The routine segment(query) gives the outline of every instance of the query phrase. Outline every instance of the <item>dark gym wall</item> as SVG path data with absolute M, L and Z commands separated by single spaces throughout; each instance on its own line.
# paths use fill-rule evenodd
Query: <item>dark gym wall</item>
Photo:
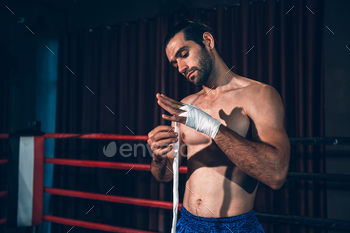
M 36 120 L 35 106 L 37 82 L 36 78 L 39 74 L 37 69 L 40 64 L 45 65 L 39 57 L 37 51 L 43 46 L 42 41 L 57 40 L 59 34 L 62 30 L 76 28 L 91 28 L 103 25 L 111 25 L 116 24 L 122 21 L 134 21 L 141 17 L 149 18 L 161 14 L 170 14 L 181 9 L 205 8 L 212 7 L 218 4 L 223 4 L 229 6 L 235 4 L 238 0 L 233 1 L 223 0 L 216 1 L 180 0 L 176 1 L 164 0 L 156 0 L 144 1 L 140 0 L 128 1 L 86 1 L 72 0 L 66 1 L 55 0 L 45 1 L 23 0 L 15 0 L 11 1 L 6 1 L 0 9 L 0 21 L 1 29 L 0 38 L 1 46 L 4 46 L 16 60 L 17 63 L 16 72 L 11 79 L 11 100 L 9 130 L 12 131 L 22 129 L 27 126 L 28 121 Z M 7 5 L 12 12 L 6 8 Z M 32 34 L 29 29 L 35 33 Z
M 44 65 L 39 59 L 38 47 L 45 46 L 44 42 L 48 39 L 54 39 L 58 37 L 58 33 L 64 29 L 93 27 L 116 24 L 121 21 L 132 21 L 142 17 L 148 18 L 160 14 L 170 14 L 180 9 L 207 8 L 220 4 L 227 5 L 232 5 L 240 1 L 219 0 L 215 1 L 209 0 L 153 0 L 147 1 L 137 0 L 133 1 L 129 0 L 121 1 L 108 0 L 103 1 L 53 0 L 42 3 L 38 1 L 20 0 L 4 1 L 0 9 L 0 23 L 1 27 L 0 38 L 1 46 L 6 47 L 12 56 L 16 58 L 17 71 L 11 79 L 11 93 L 12 91 L 10 110 L 10 131 L 26 128 L 27 121 L 36 120 L 37 97 L 35 92 L 41 88 L 37 80 L 40 75 L 40 65 Z M 326 136 L 350 136 L 350 34 L 348 22 L 350 22 L 350 0 L 325 0 L 325 61 L 325 128 Z M 333 184 L 328 184 L 328 217 L 338 219 L 350 219 L 349 211 L 350 207 L 350 187 Z M 335 173 L 350 174 L 350 146 L 331 146 L 327 148 L 327 173 Z M 27 28 L 27 24 L 36 34 L 32 35 Z M 9 7 L 15 14 L 10 13 L 5 5 Z M 344 188 L 349 191 L 339 190 Z
M 324 33 L 325 39 L 325 129 L 325 136 L 332 137 L 350 137 L 350 32 L 348 24 L 350 21 L 350 1 L 346 0 L 325 0 L 325 29 Z M 328 201 L 327 205 L 328 213 L 328 218 L 332 218 L 346 220 L 350 220 L 350 215 L 349 211 L 350 207 L 350 185 L 346 185 L 329 183 L 327 194 Z M 327 173 L 340 174 L 350 174 L 350 146 L 326 146 L 326 167 Z

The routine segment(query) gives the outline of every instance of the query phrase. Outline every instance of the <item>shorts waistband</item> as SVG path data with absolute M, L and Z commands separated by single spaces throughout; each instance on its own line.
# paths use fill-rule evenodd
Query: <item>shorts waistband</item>
M 197 221 L 202 222 L 221 223 L 237 223 L 242 221 L 246 222 L 247 221 L 256 221 L 256 215 L 254 211 L 255 210 L 252 210 L 247 213 L 241 215 L 229 217 L 211 218 L 202 217 L 196 216 L 192 214 L 187 210 L 186 210 L 184 206 L 182 204 L 182 207 L 180 211 L 181 217 L 182 218 L 183 217 L 188 220 L 192 220 L 195 222 Z

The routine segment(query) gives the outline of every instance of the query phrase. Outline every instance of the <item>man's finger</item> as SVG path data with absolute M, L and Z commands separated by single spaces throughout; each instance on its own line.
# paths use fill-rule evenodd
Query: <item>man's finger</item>
M 168 104 L 163 101 L 165 100 L 158 100 L 158 104 L 165 110 L 171 114 L 174 115 L 178 115 L 184 112 L 183 110 L 179 109 L 180 105 L 178 106 L 171 106 Z
M 170 144 L 169 146 L 163 149 L 159 149 L 157 152 L 158 156 L 162 157 L 169 153 L 173 148 L 172 144 L 171 146 Z
M 169 106 L 173 108 L 179 108 L 183 105 L 180 105 L 164 98 L 162 97 L 158 99 L 158 102 L 164 103 L 164 104 Z
M 165 110 L 171 114 L 176 114 L 176 110 L 177 111 L 176 109 L 172 107 L 160 100 L 159 99 L 157 103 Z M 180 114 L 179 111 L 177 114 Z
M 179 108 L 184 105 L 182 103 L 172 99 L 162 94 L 161 94 L 159 98 L 158 98 L 159 100 L 164 102 L 164 103 L 169 105 L 173 107 Z
M 151 131 L 150 131 L 148 135 L 149 139 L 151 137 L 158 132 L 163 132 L 161 131 L 165 132 L 174 131 L 174 130 L 172 126 L 165 125 L 161 125 L 159 126 L 158 126 Z
M 161 98 L 162 97 L 174 103 L 175 104 L 184 105 L 182 103 L 170 98 L 170 97 L 165 96 L 167 95 L 161 94 Z
M 170 132 L 170 130 L 166 132 L 164 132 L 166 131 L 155 134 L 152 138 L 152 141 L 150 142 L 157 142 L 164 139 L 174 138 L 178 138 L 177 137 L 176 133 L 172 130 Z
M 180 117 L 176 115 L 171 115 L 173 116 L 162 114 L 163 119 L 171 121 L 178 122 L 184 124 L 186 123 L 186 117 Z

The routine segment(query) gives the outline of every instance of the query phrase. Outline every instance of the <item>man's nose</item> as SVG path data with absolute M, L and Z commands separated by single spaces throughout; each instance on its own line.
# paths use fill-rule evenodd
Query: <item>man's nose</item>
M 184 74 L 182 75 L 186 75 L 185 73 L 188 68 L 187 64 L 183 61 L 179 61 L 178 63 L 178 67 L 179 73 Z

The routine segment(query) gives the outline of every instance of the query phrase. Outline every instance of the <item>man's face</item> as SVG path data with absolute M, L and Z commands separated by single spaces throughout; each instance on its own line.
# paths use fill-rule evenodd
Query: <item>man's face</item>
M 212 59 L 210 55 L 207 50 L 199 45 L 193 41 L 185 41 L 183 32 L 179 32 L 170 40 L 166 48 L 166 53 L 169 61 L 173 66 L 178 68 L 179 73 L 183 74 L 187 80 L 193 83 L 197 86 L 205 85 L 210 75 L 212 68 Z

